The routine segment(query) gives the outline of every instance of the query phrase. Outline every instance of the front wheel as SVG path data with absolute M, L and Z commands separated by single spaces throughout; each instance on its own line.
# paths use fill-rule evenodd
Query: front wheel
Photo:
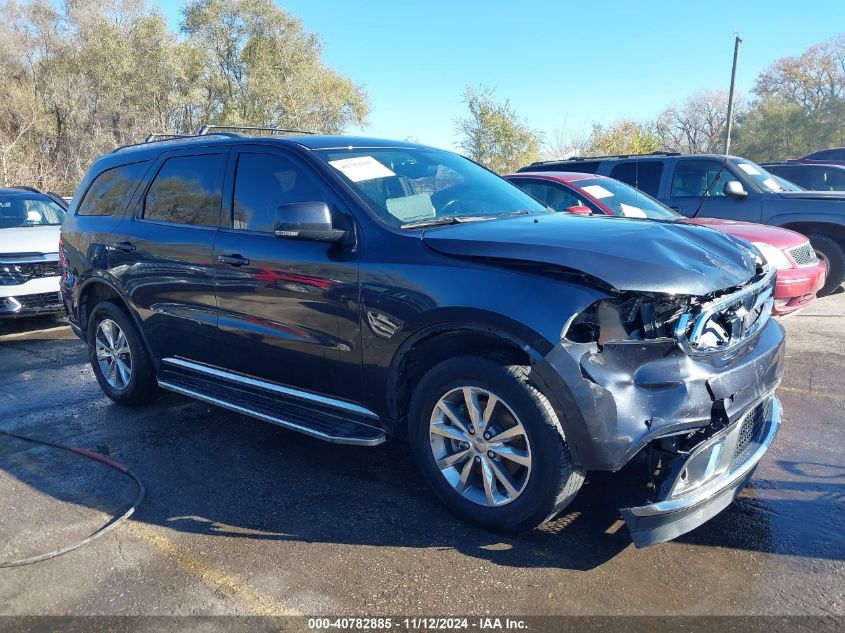
M 528 381 L 526 367 L 501 365 L 484 358 L 462 357 L 446 361 L 432 368 L 420 381 L 413 395 L 409 415 L 409 434 L 415 458 L 424 476 L 442 502 L 461 518 L 485 528 L 510 533 L 532 529 L 558 513 L 575 497 L 583 482 L 583 472 L 574 466 L 559 423 L 548 399 Z

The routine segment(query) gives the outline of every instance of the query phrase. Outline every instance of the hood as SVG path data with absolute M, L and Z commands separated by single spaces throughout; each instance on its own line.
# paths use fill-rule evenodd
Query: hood
M 53 254 L 58 253 L 61 226 L 33 226 L 29 227 L 5 228 L 0 229 L 0 257 L 9 254 Z
M 706 226 L 715 230 L 735 236 L 750 242 L 761 242 L 769 244 L 781 249 L 787 249 L 808 243 L 808 238 L 797 232 L 788 229 L 755 223 L 711 218 L 687 218 L 680 221 L 685 223 Z
M 783 198 L 791 200 L 832 200 L 845 201 L 845 191 L 789 191 L 785 192 L 778 192 L 777 195 Z
M 438 227 L 426 230 L 422 239 L 431 249 L 447 255 L 476 258 L 494 258 L 557 265 L 591 275 L 620 290 L 691 295 L 704 295 L 744 283 L 754 275 L 757 266 L 755 253 L 741 241 L 716 231 L 681 223 L 611 217 L 585 217 L 559 213 L 521 216 Z

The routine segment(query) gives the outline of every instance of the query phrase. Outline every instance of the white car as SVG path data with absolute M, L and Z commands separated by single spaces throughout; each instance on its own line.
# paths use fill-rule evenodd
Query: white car
M 15 317 L 62 313 L 63 309 L 59 291 L 60 272 L 59 251 L 60 228 L 65 215 L 65 209 L 52 197 L 30 188 L 0 188 L 0 320 Z

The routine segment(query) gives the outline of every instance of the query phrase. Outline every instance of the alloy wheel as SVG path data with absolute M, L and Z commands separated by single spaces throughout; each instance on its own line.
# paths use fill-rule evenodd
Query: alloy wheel
M 103 376 L 109 385 L 116 390 L 126 389 L 131 379 L 132 373 L 132 358 L 128 342 L 124 333 L 115 321 L 109 319 L 105 319 L 99 323 L 95 337 L 96 357 Z
M 482 506 L 499 507 L 514 501 L 524 490 L 529 478 L 531 469 L 531 450 L 526 432 L 518 417 L 503 400 L 491 392 L 477 387 L 463 386 L 448 391 L 436 404 L 431 416 L 429 428 L 431 450 L 438 468 L 453 489 L 467 499 Z

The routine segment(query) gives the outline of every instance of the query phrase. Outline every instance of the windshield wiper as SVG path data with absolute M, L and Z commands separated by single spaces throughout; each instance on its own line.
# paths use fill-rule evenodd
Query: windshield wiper
M 449 225 L 468 222 L 499 219 L 499 218 L 536 213 L 528 210 L 517 210 L 504 213 L 488 215 L 472 215 L 450 216 L 444 216 L 437 218 L 429 218 L 403 224 L 399 227 L 403 229 L 410 228 L 417 228 L 434 226 Z
M 449 225 L 480 220 L 490 219 L 490 216 L 443 216 L 438 218 L 430 218 L 407 223 L 401 225 L 400 228 L 404 229 L 409 228 L 419 228 L 433 226 Z

